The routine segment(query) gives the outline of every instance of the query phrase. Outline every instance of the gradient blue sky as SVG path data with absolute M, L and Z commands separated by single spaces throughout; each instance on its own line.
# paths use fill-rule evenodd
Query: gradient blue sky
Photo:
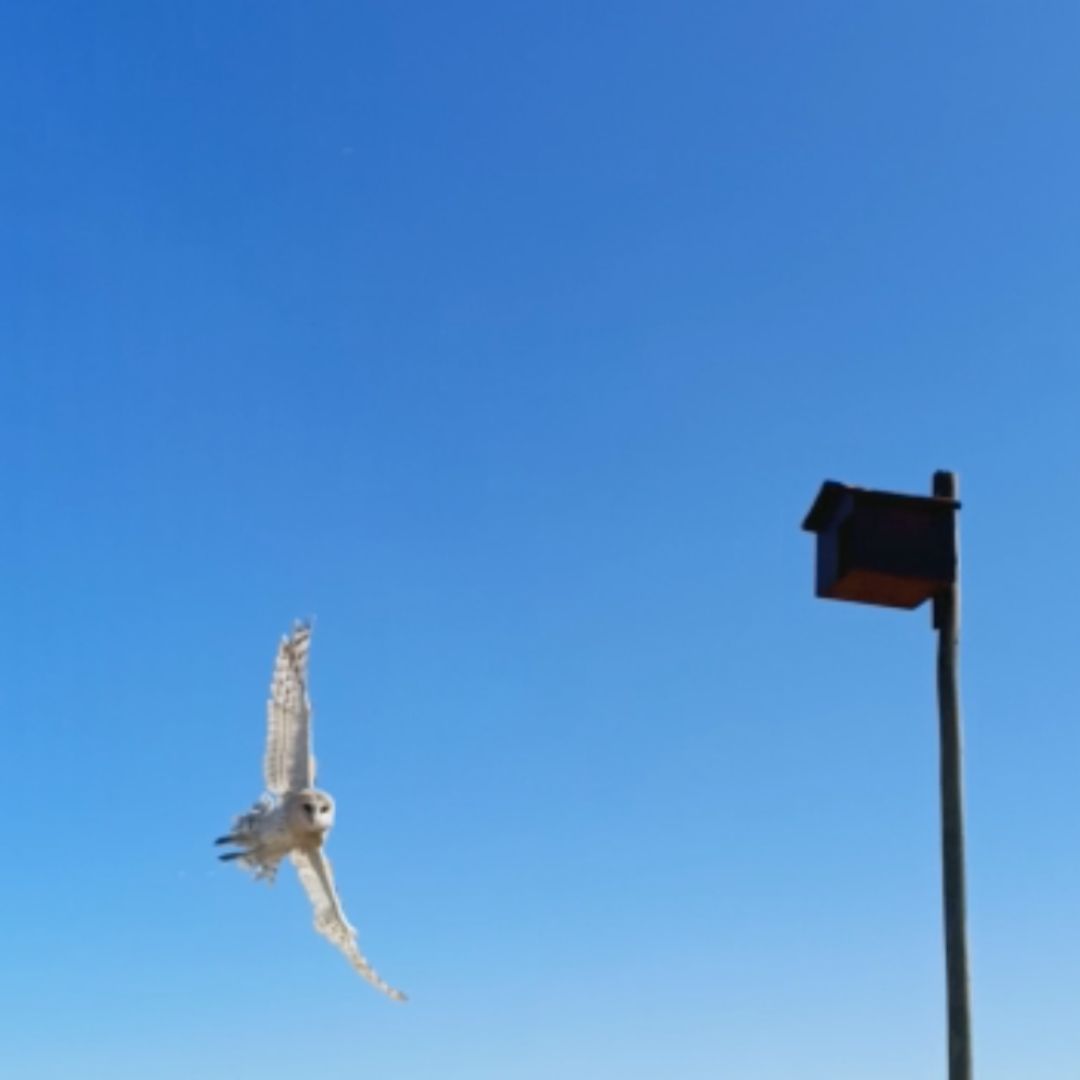
M 824 477 L 920 492 L 940 466 L 962 476 L 971 921 L 977 1066 L 981 1080 L 1080 1077 L 1077 652 L 1080 291 L 1080 16 L 1074 3 L 236 3 L 143 4 L 8 4 L 0 17 L 2 400 L 6 833 L 0 1043 L 19 1080 L 358 1077 L 404 1080 L 919 1080 L 944 1074 L 935 723 L 929 617 L 815 602 L 802 516 Z M 340 804 L 330 848 L 347 908 L 373 961 L 414 999 L 397 1008 L 369 990 L 310 928 L 310 912 L 291 874 L 270 891 L 215 863 L 209 840 L 259 793 L 263 706 L 275 643 L 296 615 L 318 616 L 312 663 L 320 778 Z

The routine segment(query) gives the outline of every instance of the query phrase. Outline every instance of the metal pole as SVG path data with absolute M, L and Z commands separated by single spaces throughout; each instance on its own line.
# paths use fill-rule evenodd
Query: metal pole
M 963 806 L 961 718 L 958 681 L 959 605 L 959 552 L 957 547 L 958 565 L 954 583 L 934 600 L 934 624 L 939 633 L 937 660 L 937 687 L 940 718 L 940 777 L 942 828 L 943 892 L 947 990 L 949 1080 L 971 1080 L 970 991 L 967 946 Z M 933 477 L 933 495 L 956 499 L 957 480 L 955 473 L 939 471 Z

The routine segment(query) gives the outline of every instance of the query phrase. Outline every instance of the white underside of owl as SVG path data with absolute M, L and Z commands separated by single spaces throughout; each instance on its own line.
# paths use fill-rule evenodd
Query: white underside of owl
M 309 836 L 299 836 L 287 823 L 284 806 L 267 796 L 254 805 L 250 811 L 235 818 L 229 840 L 243 849 L 234 854 L 240 865 L 253 873 L 256 879 L 272 883 L 282 860 L 294 849 L 320 846 Z

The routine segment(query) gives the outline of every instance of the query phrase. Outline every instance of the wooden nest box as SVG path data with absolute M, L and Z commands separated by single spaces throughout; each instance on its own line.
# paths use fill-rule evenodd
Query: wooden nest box
M 955 582 L 957 569 L 955 515 L 960 504 L 956 499 L 938 496 L 917 496 L 859 488 L 826 480 L 801 527 L 817 536 L 816 596 L 901 608 L 914 608 Z

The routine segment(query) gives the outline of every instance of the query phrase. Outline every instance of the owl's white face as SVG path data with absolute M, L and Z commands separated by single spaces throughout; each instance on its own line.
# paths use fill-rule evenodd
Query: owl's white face
M 293 796 L 290 817 L 296 826 L 305 832 L 323 833 L 330 829 L 334 821 L 334 802 L 330 796 L 317 790 L 302 791 Z

